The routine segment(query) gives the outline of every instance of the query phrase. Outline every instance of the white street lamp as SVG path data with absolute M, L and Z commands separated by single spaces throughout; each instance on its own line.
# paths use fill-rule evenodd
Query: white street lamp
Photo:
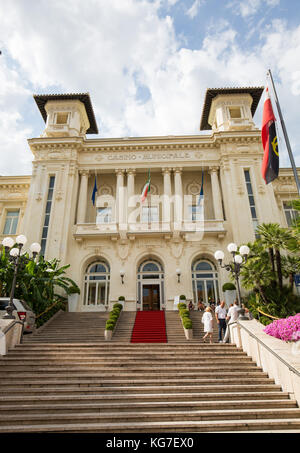
M 235 263 L 240 264 L 242 264 L 243 260 L 243 259 L 241 255 L 235 255 L 234 259 Z
M 40 244 L 38 243 L 32 243 L 30 247 L 30 250 L 33 254 L 34 255 L 38 254 L 40 252 L 41 248 Z
M 181 270 L 178 268 L 177 267 L 176 272 L 178 279 L 178 283 L 180 283 Z
M 122 268 L 120 271 L 120 275 L 122 283 L 123 285 L 124 283 L 124 278 L 125 272 Z
M 237 248 L 238 248 L 236 244 L 234 243 L 230 243 L 229 245 L 228 243 L 227 249 L 230 253 L 234 253 L 237 252 Z
M 18 248 L 12 248 L 9 253 L 11 253 L 9 254 L 13 257 L 17 257 L 19 255 L 20 251 Z
M 22 246 L 26 244 L 27 240 L 26 236 L 23 235 L 19 235 L 18 237 L 17 235 L 16 242 L 18 245 L 22 245 Z
M 242 256 L 247 256 L 250 252 L 250 250 L 248 246 L 246 245 L 244 245 L 240 247 L 239 252 Z
M 224 258 L 224 252 L 220 250 L 219 250 L 217 251 L 216 251 L 214 255 L 215 259 L 219 261 L 220 263 L 221 265 L 221 263 Z
M 11 248 L 15 243 L 15 242 L 11 237 L 7 237 L 2 240 L 2 244 L 4 247 Z

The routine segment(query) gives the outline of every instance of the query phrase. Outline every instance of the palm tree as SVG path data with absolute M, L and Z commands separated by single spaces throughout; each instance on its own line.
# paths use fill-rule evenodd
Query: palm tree
M 282 257 L 283 272 L 284 276 L 289 278 L 290 288 L 292 290 L 293 290 L 294 280 L 295 275 L 300 272 L 300 256 L 295 256 L 289 255 L 285 257 Z
M 274 273 L 271 268 L 268 256 L 268 253 L 264 251 L 262 246 L 258 240 L 252 244 L 248 244 L 250 251 L 248 259 L 246 264 L 242 267 L 241 274 L 242 280 L 242 284 L 245 289 L 252 290 L 258 290 L 259 293 L 264 303 L 267 304 L 269 303 L 266 296 L 264 288 L 271 284 L 272 281 L 274 281 Z
M 262 224 L 257 227 L 257 232 L 260 236 L 260 240 L 264 248 L 268 249 L 272 270 L 275 271 L 275 261 L 276 263 L 276 267 L 278 282 L 279 289 L 282 290 L 283 286 L 282 259 L 281 255 L 280 250 L 291 250 L 291 251 L 295 249 L 295 239 L 289 230 L 285 229 L 281 227 L 276 223 L 271 223 L 267 224 Z

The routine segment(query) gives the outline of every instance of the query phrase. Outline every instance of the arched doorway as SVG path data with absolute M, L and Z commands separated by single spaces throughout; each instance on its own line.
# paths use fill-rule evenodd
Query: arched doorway
M 218 277 L 218 273 L 213 263 L 206 259 L 201 258 L 196 260 L 192 265 L 192 278 L 194 301 L 196 307 L 199 301 L 201 301 L 206 305 L 208 305 L 213 302 L 216 303 L 219 298 Z
M 140 264 L 138 268 L 137 281 L 138 307 L 142 310 L 160 310 L 164 309 L 164 271 L 161 263 L 156 260 L 151 259 L 147 259 Z
M 108 306 L 109 298 L 110 274 L 110 268 L 108 263 L 102 259 L 91 264 L 87 267 L 86 272 L 84 278 L 84 296 L 83 303 L 84 307 L 91 309 L 100 310 L 100 311 L 104 309 Z

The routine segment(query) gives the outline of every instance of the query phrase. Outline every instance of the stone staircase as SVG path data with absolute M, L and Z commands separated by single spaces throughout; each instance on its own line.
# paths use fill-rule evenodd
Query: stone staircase
M 192 321 L 193 329 L 193 339 L 188 341 L 196 342 L 203 341 L 202 339 L 205 334 L 204 330 L 204 326 L 202 322 L 201 322 L 204 312 L 196 311 L 190 311 L 190 317 Z M 212 313 L 213 317 L 213 330 L 212 341 L 214 342 L 218 342 L 218 326 L 214 313 Z M 209 342 L 209 337 L 207 337 L 206 342 Z
M 294 400 L 268 377 L 243 351 L 230 344 L 205 344 L 198 342 L 179 341 L 175 343 L 145 344 L 134 344 L 127 342 L 93 340 L 94 330 L 88 343 L 88 328 L 86 314 L 76 314 L 76 331 L 83 336 L 75 342 L 72 328 L 67 334 L 70 341 L 62 335 L 63 323 L 72 318 L 67 315 L 56 318 L 43 331 L 10 351 L 8 355 L 0 358 L 0 433 L 14 432 L 57 433 L 119 433 L 234 432 L 300 432 L 300 410 Z M 35 340 L 40 334 L 42 341 Z
M 116 342 L 124 342 L 129 343 L 131 338 L 133 328 L 135 320 L 136 314 L 136 312 L 130 312 L 122 311 L 121 313 L 115 330 L 111 341 Z
M 45 328 L 39 329 L 34 333 L 24 335 L 23 339 L 23 343 L 34 342 L 40 343 L 47 342 L 62 343 L 95 342 L 104 340 L 104 333 L 106 321 L 110 313 L 106 312 L 88 312 L 84 313 L 76 312 L 65 312 L 61 311 L 58 316 L 51 320 L 49 322 Z
M 168 343 L 174 343 L 183 342 L 187 341 L 184 332 L 181 320 L 178 311 L 166 311 L 165 314 L 166 327 L 167 335 L 167 339 Z

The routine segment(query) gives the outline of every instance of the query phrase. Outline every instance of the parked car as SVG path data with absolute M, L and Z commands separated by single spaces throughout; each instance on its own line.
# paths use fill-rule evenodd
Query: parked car
M 34 331 L 36 317 L 34 313 L 30 307 L 25 302 L 18 299 L 13 299 L 13 315 L 21 321 L 24 321 L 24 333 L 30 333 Z M 10 298 L 8 297 L 2 297 L 0 300 L 0 319 L 6 314 L 6 307 L 8 306 Z

